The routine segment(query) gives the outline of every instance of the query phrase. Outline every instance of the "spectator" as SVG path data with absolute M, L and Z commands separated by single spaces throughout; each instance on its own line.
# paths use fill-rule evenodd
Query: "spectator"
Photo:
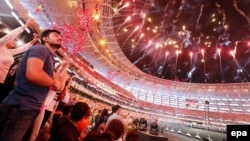
M 117 140 L 123 136 L 125 132 L 125 128 L 124 124 L 121 120 L 117 119 L 112 119 L 107 125 L 104 132 L 108 134 L 113 138 L 111 139 Z
M 126 136 L 125 141 L 140 141 L 140 137 L 138 131 L 134 130 L 129 132 L 128 132 Z
M 98 121 L 101 114 L 102 110 L 99 109 L 97 114 L 93 117 L 94 121 L 94 125 L 93 123 L 94 127 L 97 123 L 97 121 Z
M 78 124 L 83 121 L 88 121 L 89 124 L 90 122 L 90 121 L 91 111 L 89 105 L 84 102 L 77 102 L 74 106 L 70 114 L 70 117 L 66 119 L 59 120 L 54 129 L 53 130 L 52 128 L 50 141 L 79 141 L 81 133 L 77 128 Z M 85 126 L 84 128 L 86 128 Z
M 45 30 L 41 35 L 41 45 L 29 48 L 23 56 L 20 62 L 17 70 L 16 79 L 16 84 L 10 94 L 4 99 L 2 104 L 0 107 L 0 141 L 11 140 L 16 140 L 20 141 L 31 126 L 33 124 L 34 120 L 38 114 L 47 95 L 50 87 L 54 88 L 56 90 L 60 90 L 61 86 L 61 82 L 65 76 L 59 73 L 53 74 L 53 70 L 54 56 L 55 52 L 61 47 L 61 39 L 60 32 L 56 30 Z
M 112 141 L 116 140 L 120 138 L 124 135 L 125 131 L 125 127 L 123 123 L 120 120 L 116 119 L 112 119 L 106 127 L 104 131 L 104 133 L 92 132 L 91 132 L 81 141 Z
M 97 131 L 102 133 L 103 131 L 108 118 L 108 110 L 107 109 L 103 109 L 101 113 L 99 118 L 98 118 L 96 123 L 93 129 L 93 131 Z
M 112 112 L 107 121 L 107 125 L 112 119 L 117 119 L 121 121 L 122 121 L 122 122 L 125 126 L 125 122 L 122 116 L 121 115 L 121 106 L 119 105 L 116 105 L 112 106 Z
M 0 32 L 0 89 L 1 93 L 0 98 L 0 103 L 6 97 L 13 88 L 14 82 L 14 77 L 16 76 L 10 75 L 7 77 L 8 72 L 14 62 L 14 56 L 18 54 L 22 53 L 29 49 L 34 43 L 38 41 L 38 36 L 35 36 L 33 40 L 30 42 L 20 47 L 16 48 L 15 47 L 15 43 L 14 39 L 20 34 L 24 31 L 25 28 L 30 27 L 32 28 L 34 25 L 34 21 L 30 19 L 29 18 L 26 22 L 26 24 L 13 30 L 9 33 Z
M 116 119 L 120 120 L 123 124 L 125 127 L 125 122 L 123 117 L 121 115 L 121 106 L 119 105 L 114 105 L 112 108 L 112 113 L 108 119 L 106 125 L 108 125 L 111 120 Z M 118 141 L 121 141 L 122 139 L 123 138 L 119 138 Z

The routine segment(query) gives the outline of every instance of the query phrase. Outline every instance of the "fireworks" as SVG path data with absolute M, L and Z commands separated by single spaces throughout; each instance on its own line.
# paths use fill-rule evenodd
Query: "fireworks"
M 126 7 L 124 6 L 127 1 L 121 1 L 117 7 L 113 7 L 117 10 L 113 18 L 114 27 L 117 39 L 125 55 L 129 58 L 131 62 L 135 64 L 142 70 L 150 70 L 150 74 L 167 79 L 175 80 L 177 74 L 179 81 L 187 81 L 189 72 L 194 73 L 192 81 L 201 83 L 206 82 L 233 82 L 234 76 L 230 75 L 227 71 L 234 69 L 236 75 L 238 66 L 245 67 L 244 70 L 249 70 L 250 65 L 245 63 L 249 60 L 249 56 L 240 54 L 249 54 L 249 49 L 248 45 L 250 40 L 249 33 L 249 15 L 247 15 L 247 6 L 250 6 L 250 2 L 244 0 L 240 2 L 236 0 L 226 4 L 220 1 L 208 1 L 210 0 L 192 2 L 183 0 L 178 2 L 163 0 L 165 1 L 147 1 L 137 0 L 132 2 Z M 241 42 L 240 46 L 236 52 L 235 43 Z M 235 50 L 235 53 L 230 55 L 230 50 Z M 166 71 L 173 69 L 176 71 L 171 73 Z M 163 70 L 160 74 L 156 73 L 159 69 Z M 169 51 L 167 59 L 164 54 Z M 247 75 L 243 75 L 249 80 L 250 79 Z M 210 80 L 206 80 L 208 75 Z M 132 40 L 135 42 L 127 42 Z M 235 60 L 238 60 L 236 64 Z

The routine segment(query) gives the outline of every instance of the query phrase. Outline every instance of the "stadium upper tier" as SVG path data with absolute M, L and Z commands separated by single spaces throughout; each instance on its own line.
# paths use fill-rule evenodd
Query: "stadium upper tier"
M 114 26 L 111 18 L 113 13 L 111 5 L 112 5 L 112 0 L 105 2 L 103 9 L 103 20 L 97 25 L 93 27 L 93 34 L 91 34 L 89 42 L 86 44 L 85 51 L 80 53 L 87 60 L 94 66 L 95 71 L 112 82 L 132 93 L 137 100 L 164 106 L 177 107 L 183 109 L 191 109 L 197 111 L 204 111 L 208 105 L 209 107 L 209 111 L 216 113 L 240 113 L 244 115 L 248 118 L 250 118 L 249 102 L 250 102 L 249 90 L 250 86 L 249 83 L 229 83 L 225 84 L 221 83 L 215 84 L 198 84 L 188 83 L 166 80 L 154 77 L 150 75 L 143 73 L 132 64 L 125 56 L 119 47 L 119 44 L 117 43 L 113 28 L 109 28 Z M 101 39 L 105 39 L 106 45 L 101 47 L 98 41 Z M 142 105 L 150 108 L 158 106 L 148 106 L 146 104 Z M 209 105 L 205 104 L 205 101 L 209 101 Z M 107 54 L 106 50 L 110 50 Z

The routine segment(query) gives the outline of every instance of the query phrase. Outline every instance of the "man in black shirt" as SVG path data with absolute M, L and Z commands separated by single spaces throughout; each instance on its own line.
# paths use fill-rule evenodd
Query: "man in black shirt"
M 54 129 L 53 130 L 52 128 L 50 141 L 79 141 L 80 137 L 81 131 L 79 131 L 77 127 L 81 120 L 84 119 L 89 119 L 90 115 L 91 117 L 91 112 L 90 108 L 87 103 L 83 102 L 77 102 L 74 106 L 72 110 L 69 118 L 64 118 L 58 121 L 58 123 L 56 124 Z

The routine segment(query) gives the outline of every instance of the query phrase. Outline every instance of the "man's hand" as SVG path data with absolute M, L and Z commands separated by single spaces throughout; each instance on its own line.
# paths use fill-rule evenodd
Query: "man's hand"
M 56 84 L 53 85 L 54 89 L 58 91 L 62 91 L 65 85 L 66 81 L 68 77 L 68 76 L 67 72 L 64 71 L 60 73 L 55 73 L 53 78 L 55 82 L 54 83 Z
M 59 91 L 61 87 L 61 84 L 59 80 L 55 79 L 54 80 L 53 86 L 52 86 L 55 91 Z
M 32 44 L 36 44 L 34 43 L 38 42 L 40 36 L 37 34 L 35 34 L 32 41 L 29 42 Z

